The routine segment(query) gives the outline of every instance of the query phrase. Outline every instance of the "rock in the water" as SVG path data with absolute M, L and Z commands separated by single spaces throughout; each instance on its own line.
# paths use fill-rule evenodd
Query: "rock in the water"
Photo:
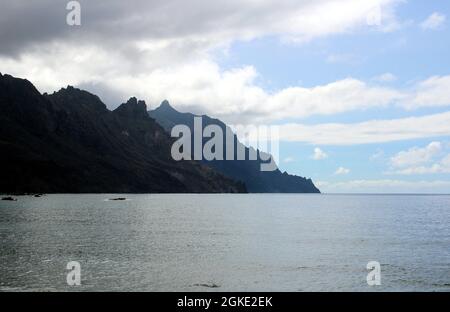
M 5 201 L 16 201 L 18 200 L 12 197 L 3 197 L 2 200 Z
M 200 287 L 215 288 L 219 288 L 220 286 L 216 284 L 212 283 L 210 284 L 203 283 L 199 284 L 194 284 L 194 286 Z

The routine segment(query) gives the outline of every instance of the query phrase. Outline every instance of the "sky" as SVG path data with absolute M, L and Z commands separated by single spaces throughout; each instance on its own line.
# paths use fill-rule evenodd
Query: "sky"
M 0 0 L 0 72 L 28 79 L 42 92 L 52 92 L 71 84 L 99 95 L 111 110 L 132 96 L 145 100 L 150 110 L 167 98 L 177 110 L 210 115 L 231 124 L 278 125 L 280 130 L 280 170 L 312 178 L 321 190 L 330 193 L 450 193 L 450 1 L 424 0 L 230 0 L 224 1 L 184 0 L 79 1 L 81 8 L 81 25 L 70 26 L 66 23 L 69 0 L 13 1 Z

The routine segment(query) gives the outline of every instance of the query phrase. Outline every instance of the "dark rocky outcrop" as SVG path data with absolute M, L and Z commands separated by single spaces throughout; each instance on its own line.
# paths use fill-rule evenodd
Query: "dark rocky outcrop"
M 108 110 L 98 97 L 90 93 L 70 86 L 52 94 L 41 95 L 29 81 L 0 74 L 0 161 L 2 165 L 2 177 L 0 181 L 0 193 L 141 193 L 176 193 L 245 192 L 244 185 L 220 174 L 211 168 L 192 161 L 175 162 L 171 157 L 170 150 L 173 140 L 158 123 L 148 116 L 145 102 L 132 98 L 113 111 Z

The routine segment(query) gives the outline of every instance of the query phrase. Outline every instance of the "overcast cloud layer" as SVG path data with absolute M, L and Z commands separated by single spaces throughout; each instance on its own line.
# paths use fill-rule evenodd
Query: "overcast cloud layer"
M 68 84 L 84 87 L 93 92 L 98 92 L 109 105 L 114 107 L 132 94 L 155 104 L 167 98 L 178 107 L 211 114 L 231 122 L 265 121 L 289 117 L 304 117 L 314 114 L 327 114 L 380 105 L 386 105 L 406 96 L 399 91 L 373 87 L 352 78 L 311 89 L 293 87 L 270 94 L 256 85 L 257 70 L 250 65 L 223 72 L 211 56 L 212 51 L 225 51 L 229 44 L 237 40 L 248 40 L 271 35 L 277 36 L 288 44 L 297 44 L 319 37 L 356 31 L 367 26 L 367 20 L 381 11 L 383 24 L 374 28 L 380 31 L 389 31 L 398 26 L 393 11 L 399 0 L 322 0 L 308 1 L 294 0 L 276 1 L 272 0 L 190 1 L 173 0 L 95 1 L 81 1 L 82 17 L 80 28 L 66 26 L 67 1 L 59 0 L 23 1 L 3 1 L 0 16 L 0 70 L 29 79 L 42 91 L 50 92 Z M 356 87 L 356 92 L 348 92 Z M 275 116 L 268 115 L 277 111 Z
M 386 32 L 395 30 L 401 23 L 396 19 L 395 9 L 401 0 L 321 0 L 309 1 L 293 0 L 277 1 L 273 0 L 187 1 L 180 0 L 82 1 L 82 26 L 70 28 L 66 23 L 66 0 L 2 1 L 0 18 L 0 71 L 29 79 L 43 92 L 52 92 L 68 84 L 78 86 L 98 94 L 112 108 L 131 96 L 138 96 L 154 106 L 167 98 L 179 109 L 209 114 L 231 123 L 267 123 L 354 111 L 361 111 L 369 108 L 394 106 L 412 110 L 422 107 L 446 106 L 450 104 L 450 76 L 436 76 L 401 89 L 386 87 L 384 78 L 367 82 L 351 78 L 309 88 L 295 86 L 270 92 L 257 85 L 258 70 L 250 65 L 223 71 L 211 55 L 219 51 L 225 51 L 232 42 L 276 35 L 286 44 L 299 44 L 320 37 L 359 31 L 368 27 L 368 21 L 380 12 L 382 25 L 371 25 L 371 30 Z M 295 140 L 332 145 L 338 135 L 342 144 L 360 144 L 449 134 L 448 115 L 423 117 L 424 122 L 440 125 L 431 131 L 414 130 L 414 118 L 395 121 L 371 121 L 355 124 L 330 124 L 311 126 L 292 124 L 282 126 L 290 132 L 282 137 L 287 140 Z M 401 130 L 399 125 L 406 125 L 410 130 Z
M 33 43 L 56 40 L 90 43 L 95 39 L 95 45 L 111 44 L 115 49 L 119 46 L 134 45 L 140 41 L 144 44 L 175 43 L 179 46 L 195 44 L 201 49 L 239 39 L 250 39 L 267 35 L 279 35 L 292 40 L 300 41 L 331 34 L 346 32 L 364 24 L 375 9 L 381 8 L 384 29 L 395 27 L 396 22 L 393 16 L 393 7 L 400 0 L 313 0 L 239 0 L 217 1 L 195 0 L 188 1 L 178 0 L 132 0 L 127 2 L 119 0 L 102 0 L 96 1 L 80 0 L 82 11 L 82 28 L 75 31 L 71 28 L 65 27 L 67 0 L 13 1 L 2 0 L 2 12 L 0 18 L 2 53 L 15 53 Z

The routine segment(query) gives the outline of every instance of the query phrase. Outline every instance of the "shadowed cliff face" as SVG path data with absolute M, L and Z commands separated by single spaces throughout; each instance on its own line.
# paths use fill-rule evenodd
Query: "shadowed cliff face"
M 204 164 L 233 179 L 245 182 L 248 192 L 255 193 L 320 193 L 311 180 L 302 177 L 291 175 L 285 172 L 283 173 L 279 170 L 261 172 L 261 160 L 218 160 L 211 161 L 203 160 Z M 194 134 L 194 118 L 196 115 L 189 113 L 181 113 L 177 111 L 165 100 L 157 109 L 149 112 L 149 115 L 154 118 L 169 134 L 174 125 L 183 124 L 189 127 Z M 211 118 L 207 116 L 202 116 L 203 128 L 209 125 L 216 125 L 220 127 L 225 134 L 227 125 L 220 120 Z M 234 159 L 237 159 L 236 155 L 237 145 L 243 145 L 235 138 L 235 155 Z M 223 147 L 225 159 L 226 147 L 225 143 Z M 247 156 L 249 153 L 249 149 L 245 148 Z M 207 140 L 205 138 L 203 145 Z
M 7 75 L 0 75 L 0 160 L 2 164 L 0 186 L 0 192 L 36 192 L 43 193 L 58 192 L 77 193 L 82 192 L 117 193 L 138 192 L 147 193 L 156 192 L 167 193 L 245 192 L 245 186 L 193 161 L 176 162 L 172 159 L 170 151 L 173 140 L 153 119 L 148 116 L 145 103 L 134 98 L 123 104 L 113 111 L 109 111 L 97 96 L 70 86 L 50 95 L 41 95 L 30 82 Z

